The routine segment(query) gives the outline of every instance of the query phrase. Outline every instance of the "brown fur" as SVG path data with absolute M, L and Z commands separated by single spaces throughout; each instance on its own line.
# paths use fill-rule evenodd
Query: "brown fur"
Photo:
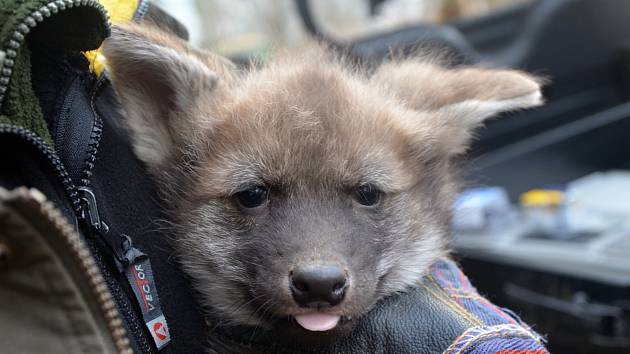
M 346 268 L 352 283 L 344 303 L 328 311 L 345 316 L 356 316 L 365 312 L 379 299 L 414 284 L 432 262 L 448 252 L 450 206 L 457 187 L 452 159 L 466 150 L 473 130 L 489 117 L 507 110 L 531 107 L 541 103 L 539 82 L 535 79 L 518 71 L 471 68 L 446 69 L 430 61 L 400 60 L 384 64 L 372 74 L 364 73 L 318 46 L 297 54 L 280 54 L 264 67 L 241 73 L 225 59 L 193 49 L 155 29 L 131 25 L 115 29 L 105 48 L 111 76 L 125 112 L 136 153 L 162 186 L 162 194 L 170 211 L 182 266 L 195 281 L 203 305 L 211 315 L 236 324 L 273 325 L 275 319 L 305 312 L 291 300 L 286 280 L 289 269 L 305 262 L 335 262 Z M 254 213 L 240 209 L 233 199 L 234 193 L 255 185 L 267 185 L 272 192 L 268 206 Z M 368 182 L 385 193 L 377 208 L 364 208 L 352 202 L 350 189 Z

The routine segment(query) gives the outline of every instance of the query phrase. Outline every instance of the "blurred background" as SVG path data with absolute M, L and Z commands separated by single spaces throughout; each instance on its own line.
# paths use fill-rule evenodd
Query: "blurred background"
M 298 47 L 307 44 L 312 38 L 301 17 L 301 11 L 305 4 L 290 0 L 155 0 L 154 2 L 185 24 L 189 32 L 191 42 L 198 46 L 208 48 L 228 56 L 258 55 L 267 53 L 273 48 Z M 525 2 L 529 0 L 372 0 L 320 0 L 307 2 L 314 19 L 322 30 L 341 40 L 351 40 L 420 23 L 446 23 L 458 18 L 479 16 L 512 4 Z
M 626 0 L 201 0 L 160 0 L 156 2 L 187 26 L 193 44 L 211 49 L 244 64 L 252 57 L 263 58 L 278 48 L 298 48 L 316 39 L 331 43 L 359 62 L 376 65 L 392 52 L 413 53 L 418 47 L 449 52 L 454 64 L 478 64 L 524 69 L 549 79 L 544 92 L 547 104 L 542 108 L 507 115 L 490 123 L 479 133 L 466 167 L 467 187 L 454 206 L 455 255 L 481 292 L 498 304 L 510 308 L 548 338 L 552 353 L 630 353 L 630 1 Z

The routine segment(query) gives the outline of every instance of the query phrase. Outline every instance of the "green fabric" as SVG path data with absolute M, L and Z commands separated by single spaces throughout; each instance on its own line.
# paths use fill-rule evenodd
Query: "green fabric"
M 0 21 L 3 25 L 0 29 L 0 36 L 3 42 L 9 37 L 10 32 L 12 32 L 15 27 L 15 23 L 42 5 L 46 1 L 42 0 L 0 0 Z
M 5 43 L 11 36 L 17 25 L 24 18 L 36 10 L 50 1 L 48 0 L 0 0 L 0 24 L 3 24 L 0 30 L 0 38 L 4 48 Z
M 9 87 L 4 98 L 0 115 L 0 123 L 6 123 L 29 129 L 41 137 L 48 143 L 52 145 L 52 139 L 49 133 L 40 108 L 30 83 L 30 55 L 26 46 L 22 46 L 17 54 Z M 21 20 L 48 2 L 45 0 L 0 0 L 0 23 L 4 24 L 0 30 L 0 41 L 2 50 L 6 51 L 9 41 Z
M 39 104 L 31 85 L 30 56 L 30 51 L 26 47 L 19 51 L 17 57 L 8 91 L 6 92 L 0 122 L 17 126 L 28 129 L 41 137 L 44 141 L 52 146 L 53 142 L 45 121 Z
M 91 50 L 99 47 L 101 43 L 109 34 L 109 27 L 104 9 L 97 3 L 91 6 L 80 6 L 68 7 L 49 17 L 32 29 L 27 38 L 30 46 L 47 46 L 63 50 Z M 52 146 L 53 142 L 36 96 L 31 86 L 31 77 L 30 52 L 25 40 L 19 48 L 17 54 L 10 78 L 10 82 L 0 107 L 0 122 L 28 129 L 38 135 L 47 143 Z M 49 3 L 54 3 L 54 0 L 0 0 L 0 49 L 6 53 L 10 50 L 9 44 L 15 31 L 25 18 Z

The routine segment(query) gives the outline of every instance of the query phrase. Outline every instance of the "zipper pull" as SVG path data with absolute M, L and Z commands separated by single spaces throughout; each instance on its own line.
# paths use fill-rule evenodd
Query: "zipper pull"
M 80 195 L 80 199 L 85 203 L 81 217 L 86 221 L 89 222 L 90 226 L 98 232 L 104 235 L 109 232 L 109 227 L 105 222 L 101 221 L 97 203 L 96 197 L 93 191 L 89 187 L 85 186 L 80 186 L 76 188 Z
M 98 209 L 97 199 L 93 191 L 88 186 L 79 186 L 78 190 L 83 204 L 81 217 L 101 239 L 114 255 L 115 264 L 119 272 L 123 274 L 132 289 L 146 325 L 158 350 L 162 349 L 170 342 L 171 338 L 167 322 L 162 310 L 157 292 L 156 285 L 149 257 L 133 245 L 131 238 L 127 235 L 121 234 L 117 237 L 113 235 L 108 235 L 110 228 L 101 218 Z
M 96 197 L 93 191 L 88 186 L 81 186 L 77 188 L 80 198 L 83 202 L 81 217 L 101 239 L 113 254 L 117 268 L 122 274 L 131 265 L 138 260 L 147 256 L 132 245 L 131 238 L 123 233 L 117 237 L 114 235 L 109 235 L 110 228 L 101 218 Z
M 81 207 L 80 219 L 87 223 L 93 235 L 97 235 L 100 239 L 107 247 L 113 255 L 116 265 L 120 272 L 123 272 L 124 270 L 129 264 L 125 256 L 125 251 L 123 248 L 124 242 L 131 242 L 130 239 L 126 238 L 121 235 L 118 239 L 114 236 L 108 235 L 110 230 L 109 226 L 102 220 L 98 209 L 98 205 L 96 197 L 93 191 L 88 186 L 81 186 L 77 187 L 79 198 L 82 202 Z

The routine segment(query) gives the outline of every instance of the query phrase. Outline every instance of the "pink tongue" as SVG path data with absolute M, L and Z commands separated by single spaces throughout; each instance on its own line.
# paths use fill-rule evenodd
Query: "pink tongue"
M 312 313 L 310 314 L 299 315 L 295 316 L 296 321 L 304 328 L 311 331 L 326 331 L 334 328 L 337 324 L 341 316 L 336 315 L 332 315 L 319 313 Z

